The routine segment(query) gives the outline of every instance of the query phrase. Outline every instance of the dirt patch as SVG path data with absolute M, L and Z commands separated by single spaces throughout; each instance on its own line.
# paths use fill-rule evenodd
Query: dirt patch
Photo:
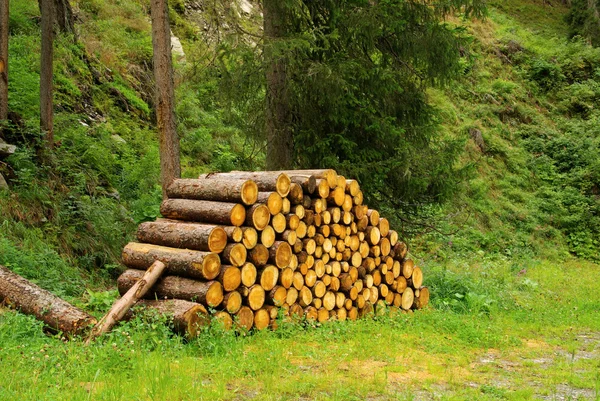
M 406 372 L 388 372 L 387 376 L 389 384 L 408 384 L 414 382 L 419 382 L 421 383 L 427 380 L 432 380 L 437 378 L 427 371 L 423 370 L 411 370 Z
M 597 400 L 600 395 L 595 390 L 589 389 L 580 389 L 574 388 L 565 384 L 560 384 L 552 391 L 551 395 L 543 396 L 542 395 L 541 399 L 546 400 L 558 401 L 575 400 Z

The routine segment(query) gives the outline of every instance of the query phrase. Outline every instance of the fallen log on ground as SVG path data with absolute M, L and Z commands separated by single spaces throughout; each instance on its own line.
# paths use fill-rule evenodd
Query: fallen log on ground
M 56 332 L 61 332 L 67 335 L 78 335 L 82 334 L 90 328 L 90 326 L 96 323 L 96 319 L 90 315 L 49 292 L 41 288 L 3 266 L 0 265 L 0 303 L 8 305 L 26 314 L 34 315 L 38 319 L 42 321 L 51 329 Z

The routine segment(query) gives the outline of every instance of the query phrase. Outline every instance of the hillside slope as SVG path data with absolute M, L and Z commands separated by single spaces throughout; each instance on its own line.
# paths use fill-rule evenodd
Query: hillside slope
M 600 161 L 597 102 L 600 96 L 600 51 L 579 40 L 569 40 L 564 7 L 531 0 L 491 1 L 488 19 L 466 23 L 473 45 L 464 55 L 464 78 L 445 89 L 430 90 L 430 100 L 439 109 L 440 135 L 465 140 L 464 166 L 472 166 L 472 177 L 450 205 L 426 211 L 435 223 L 435 230 L 414 240 L 414 250 L 425 257 L 456 257 L 485 254 L 506 257 L 598 257 L 600 230 L 599 212 Z M 105 278 L 118 269 L 119 253 L 139 222 L 157 217 L 160 198 L 157 143 L 153 125 L 150 27 L 146 2 L 136 0 L 72 1 L 78 17 L 78 37 L 59 36 L 56 44 L 55 83 L 57 158 L 44 165 L 36 156 L 41 142 L 38 134 L 39 12 L 34 1 L 12 0 L 10 24 L 10 106 L 15 126 L 5 139 L 19 146 L 19 152 L 0 166 L 2 173 L 10 179 L 11 191 L 0 193 L 0 262 L 60 293 L 80 295 L 91 277 Z M 245 116 L 228 114 L 215 96 L 216 76 L 207 81 L 201 70 L 212 60 L 210 39 L 205 32 L 213 32 L 219 15 L 198 18 L 203 13 L 196 3 L 171 2 L 173 31 L 182 41 L 187 60 L 177 64 L 179 130 L 182 140 L 184 176 L 192 176 L 202 171 L 256 168 L 262 165 L 265 155 L 231 123 Z M 406 233 L 420 231 L 407 224 Z
M 594 259 L 599 256 L 600 204 L 600 138 L 598 134 L 598 109 L 600 74 L 600 50 L 591 47 L 580 39 L 568 40 L 568 28 L 563 19 L 568 10 L 559 4 L 541 4 L 537 1 L 492 1 L 488 20 L 471 22 L 468 29 L 473 39 L 472 53 L 465 62 L 465 78 L 445 91 L 431 91 L 431 97 L 440 110 L 443 134 L 463 138 L 467 141 L 463 163 L 473 165 L 474 175 L 455 200 L 451 212 L 458 216 L 441 231 L 456 233 L 448 236 L 433 235 L 438 245 L 432 252 L 447 252 L 450 247 L 459 253 L 481 252 L 511 257 L 548 256 L 561 259 L 570 255 Z

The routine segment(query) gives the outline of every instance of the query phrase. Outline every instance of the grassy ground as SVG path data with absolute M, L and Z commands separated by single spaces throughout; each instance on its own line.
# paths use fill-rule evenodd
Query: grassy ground
M 86 347 L 79 341 L 65 342 L 43 335 L 39 324 L 32 319 L 6 310 L 0 314 L 0 371 L 0 397 L 4 400 L 72 399 L 77 400 L 119 400 L 324 399 L 352 400 L 505 399 L 591 400 L 600 399 L 600 298 L 599 265 L 575 261 L 559 264 L 530 262 L 522 271 L 514 271 L 507 260 L 483 261 L 448 267 L 430 261 L 427 271 L 435 296 L 432 307 L 415 314 L 400 314 L 355 322 L 337 322 L 316 328 L 288 325 L 275 332 L 262 332 L 240 337 L 211 327 L 189 344 L 171 336 L 159 321 L 139 321 L 122 326 L 95 344 Z

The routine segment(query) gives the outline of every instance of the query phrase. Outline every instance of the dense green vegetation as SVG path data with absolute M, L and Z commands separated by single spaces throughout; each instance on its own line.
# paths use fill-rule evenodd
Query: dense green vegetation
M 394 164 L 370 165 L 378 180 L 363 183 L 372 199 L 409 242 L 432 290 L 432 308 L 416 315 L 401 315 L 307 330 L 299 323 L 275 332 L 242 337 L 211 328 L 190 344 L 172 335 L 159 319 L 148 318 L 123 325 L 91 347 L 44 335 L 40 324 L 31 318 L 0 308 L 0 370 L 15 373 L 0 377 L 1 399 L 367 399 L 529 399 L 540 396 L 558 399 L 598 399 L 600 388 L 598 259 L 600 254 L 600 50 L 573 32 L 568 8 L 558 1 L 501 0 L 489 2 L 487 19 L 466 21 L 459 16 L 447 18 L 445 28 L 459 34 L 464 48 L 449 85 L 426 89 L 418 100 L 429 112 L 428 143 L 419 154 L 416 142 L 404 148 L 415 169 L 403 169 Z M 157 217 L 160 199 L 158 150 L 153 118 L 150 30 L 147 5 L 143 0 L 72 0 L 78 15 L 78 39 L 63 35 L 57 37 L 55 73 L 56 150 L 53 159 L 41 161 L 38 110 L 39 62 L 39 11 L 35 1 L 12 0 L 10 23 L 10 110 L 18 115 L 6 140 L 19 146 L 18 152 L 0 165 L 12 189 L 0 192 L 0 263 L 100 316 L 116 297 L 111 280 L 119 272 L 119 253 L 139 222 Z M 261 70 L 250 35 L 227 31 L 219 22 L 224 18 L 245 32 L 255 33 L 259 22 L 255 14 L 242 18 L 223 9 L 187 9 L 184 1 L 172 1 L 173 32 L 182 40 L 187 59 L 178 61 L 176 73 L 179 128 L 182 142 L 183 174 L 188 177 L 211 170 L 251 169 L 264 167 L 264 142 L 258 131 L 264 119 L 255 106 L 263 94 Z M 415 180 L 410 193 L 423 195 L 418 202 L 377 196 L 388 170 Z M 308 146 L 306 158 L 328 160 L 344 170 L 344 162 Z M 452 192 L 431 188 L 431 179 L 452 179 Z M 327 70 L 303 78 L 327 86 Z M 350 131 L 352 114 L 347 108 L 339 117 Z M 433 193 L 445 193 L 445 203 L 431 203 Z M 390 121 L 379 121 L 378 133 L 394 127 Z M 346 138 L 339 136 L 326 146 L 342 146 Z M 337 65 L 357 73 L 345 60 Z

